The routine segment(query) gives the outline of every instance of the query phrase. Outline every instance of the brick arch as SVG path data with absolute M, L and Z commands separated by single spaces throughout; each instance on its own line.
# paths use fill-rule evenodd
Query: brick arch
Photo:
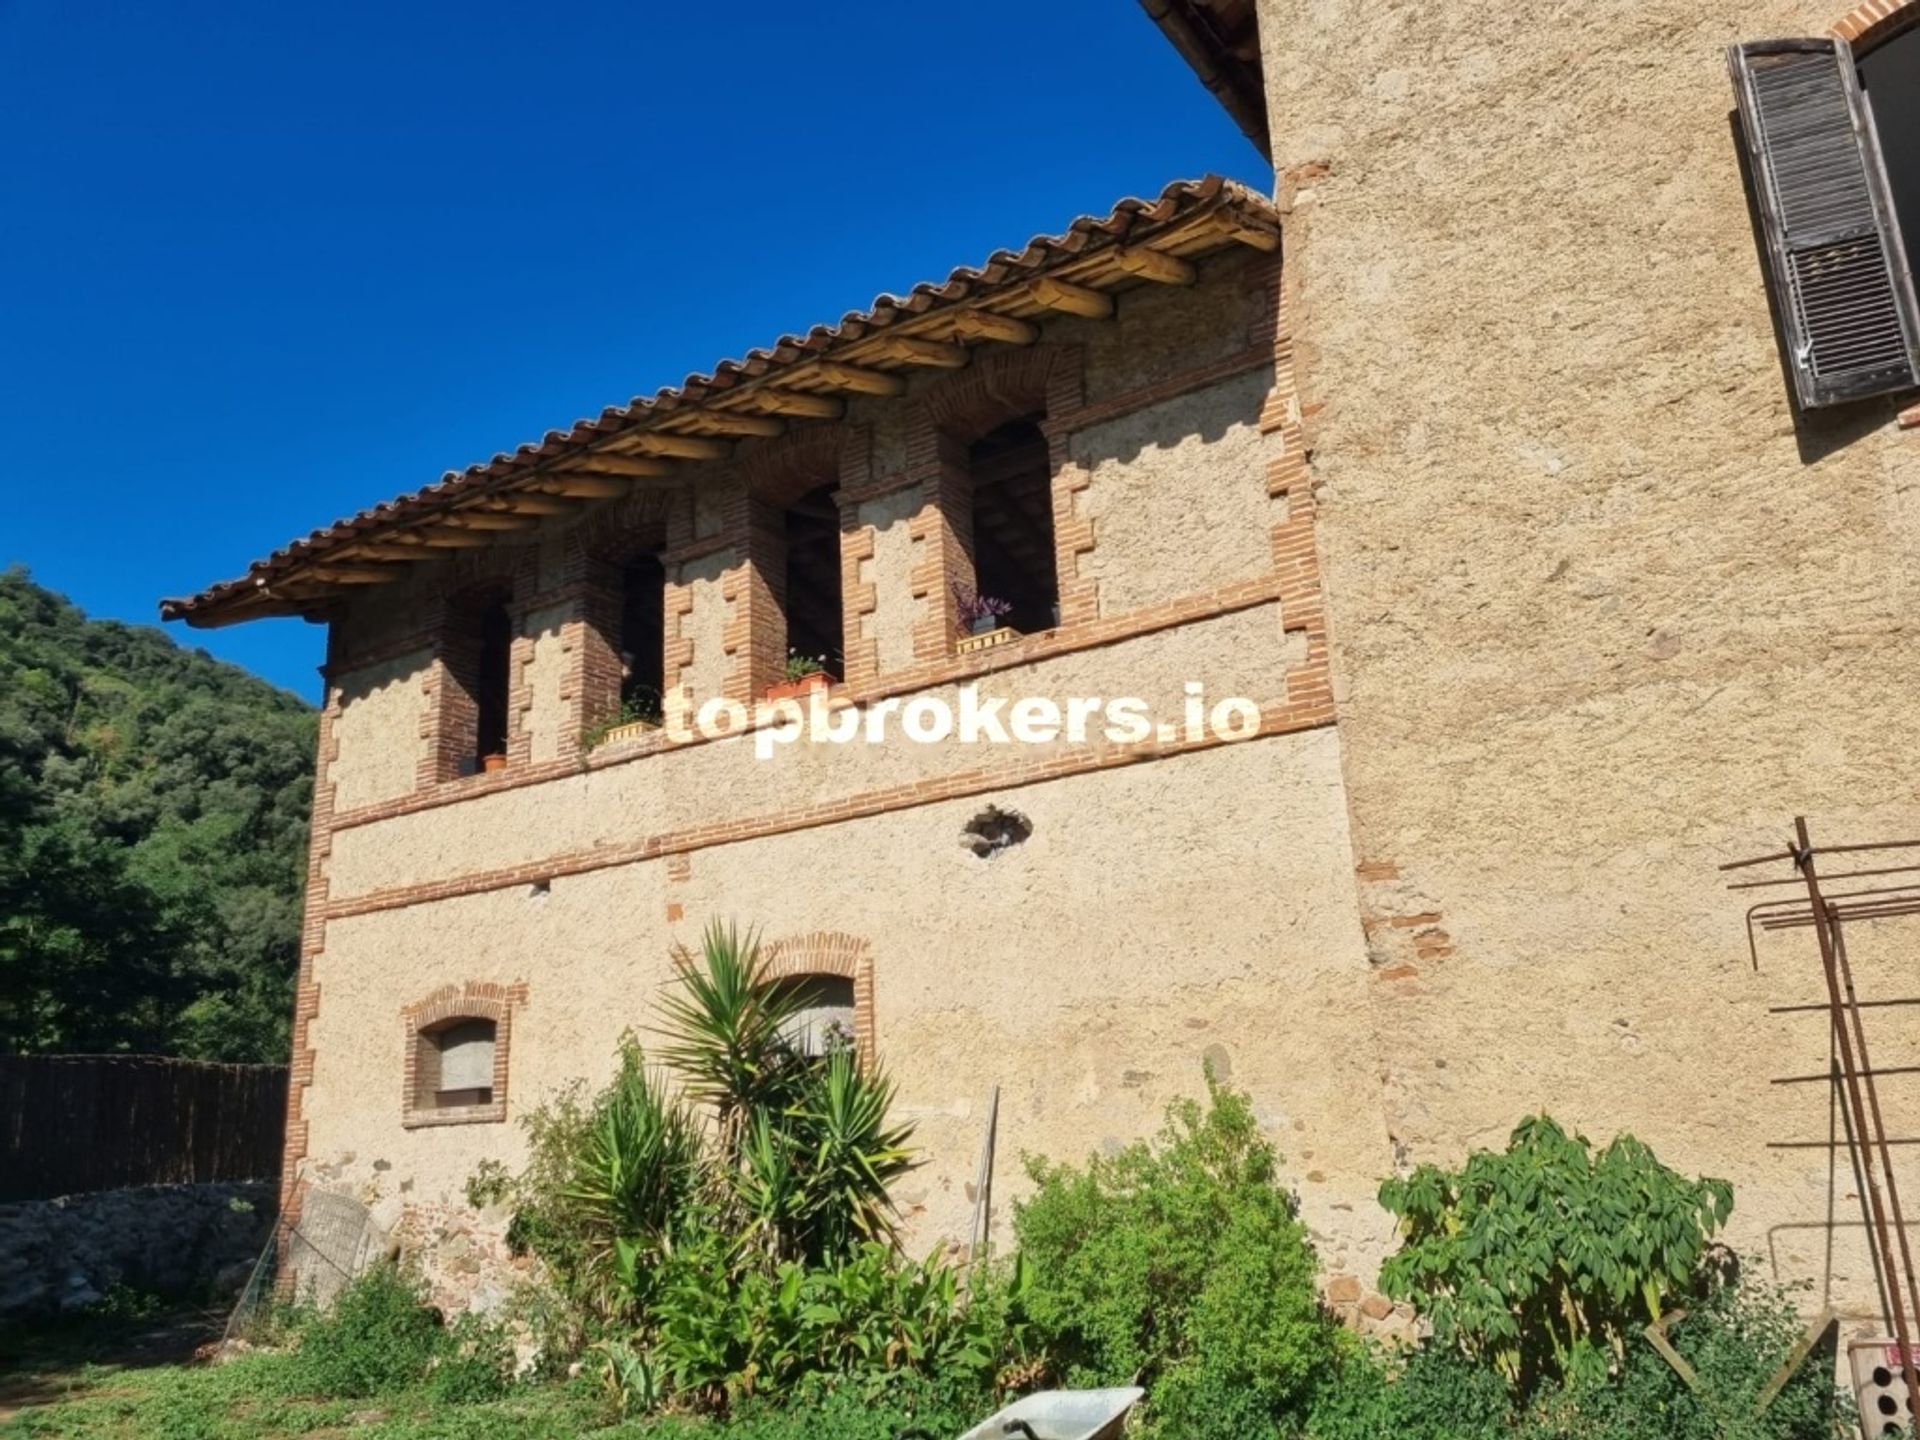
M 509 1058 L 513 1010 L 527 1001 L 527 987 L 523 981 L 509 984 L 469 981 L 461 985 L 446 985 L 401 1008 L 403 1035 L 403 1124 L 408 1128 L 453 1124 L 498 1122 L 506 1119 Z M 495 1025 L 492 1097 L 491 1103 L 452 1110 L 431 1110 L 418 1106 L 423 1037 L 453 1022 L 476 1019 L 492 1021 Z
M 1829 35 L 1848 42 L 1858 55 L 1920 23 L 1920 0 L 1863 0 L 1828 30 Z
M 1038 344 L 1027 347 L 977 353 L 968 367 L 929 386 L 921 397 L 922 416 L 934 431 L 969 444 L 1003 422 L 1041 412 L 1055 416 L 1079 409 L 1083 399 L 1082 352 L 1076 345 Z
M 568 534 L 569 544 L 576 547 L 585 563 L 623 564 L 639 552 L 666 548 L 669 511 L 678 492 L 665 489 L 646 489 L 610 504 L 595 506 L 584 515 Z
M 867 426 L 830 422 L 796 428 L 749 451 L 735 469 L 748 494 L 777 508 L 786 506 L 822 483 L 847 484 L 849 479 L 842 472 L 850 457 L 848 452 L 865 447 L 869 432 Z
M 784 980 L 810 975 L 828 975 L 852 980 L 855 1006 L 855 1049 L 862 1068 L 873 1065 L 877 1053 L 874 1013 L 874 970 L 871 946 L 866 940 L 841 932 L 817 931 L 772 941 L 763 946 L 764 974 L 768 980 Z

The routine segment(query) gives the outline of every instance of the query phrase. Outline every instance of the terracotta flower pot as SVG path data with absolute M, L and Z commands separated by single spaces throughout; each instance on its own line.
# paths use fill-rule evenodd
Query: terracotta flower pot
M 764 697 L 769 701 L 801 697 L 815 690 L 825 691 L 834 683 L 833 678 L 823 671 L 817 671 L 795 680 L 779 682 L 768 687 Z
M 484 773 L 492 774 L 505 771 L 508 764 L 508 757 L 505 753 L 485 755 L 482 759 L 482 768 Z

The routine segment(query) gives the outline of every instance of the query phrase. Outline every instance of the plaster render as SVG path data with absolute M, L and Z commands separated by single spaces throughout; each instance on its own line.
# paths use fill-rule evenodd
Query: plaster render
M 423 728 L 428 703 L 423 683 L 431 652 L 425 649 L 333 677 L 340 696 L 340 712 L 333 728 L 339 752 L 327 771 L 341 809 L 367 805 L 404 795 L 413 789 L 424 749 Z
M 565 687 L 568 652 L 563 626 L 570 614 L 570 607 L 555 605 L 535 610 L 527 616 L 521 631 L 532 638 L 532 655 L 527 667 L 526 684 L 529 694 L 529 707 L 524 718 L 530 739 L 530 757 L 535 763 L 557 758 L 562 752 L 564 735 L 578 728 Z
M 405 1193 L 409 1205 L 456 1204 L 463 1181 L 482 1158 L 518 1159 L 523 1136 L 517 1124 L 400 1132 L 393 1079 L 404 1059 L 386 962 L 403 953 L 413 990 L 479 978 L 505 984 L 528 977 L 528 1001 L 515 1014 L 511 1108 L 516 1115 L 579 1076 L 604 1079 L 622 1031 L 652 1024 L 674 942 L 693 944 L 708 918 L 756 920 L 769 940 L 825 928 L 857 933 L 873 950 L 877 1044 L 929 1163 L 901 1188 L 913 1251 L 966 1235 L 987 1087 L 1003 1086 L 995 1192 L 998 1224 L 1023 1186 L 1022 1152 L 1073 1158 L 1152 1130 L 1169 1098 L 1201 1092 L 1203 1053 L 1226 1061 L 1301 1178 L 1304 1210 L 1336 1264 L 1371 1267 L 1388 1229 L 1367 1199 L 1390 1160 L 1375 1112 L 1354 1113 L 1353 1096 L 1373 1089 L 1377 1066 L 1356 989 L 1368 983 L 1341 804 L 1336 737 L 1325 729 L 998 793 L 992 802 L 1021 810 L 1035 825 L 1029 841 L 987 861 L 973 856 L 960 833 L 981 802 L 950 802 L 699 853 L 680 882 L 655 861 L 558 880 L 541 899 L 522 888 L 332 922 L 319 973 L 327 998 L 313 1029 L 318 1058 L 309 1112 L 313 1170 L 370 1202 Z M 683 909 L 678 923 L 662 920 L 668 895 Z
M 859 506 L 859 522 L 874 529 L 874 554 L 863 566 L 862 580 L 875 586 L 875 611 L 865 619 L 862 637 L 876 641 L 879 674 L 909 668 L 914 662 L 913 631 L 920 618 L 921 603 L 913 600 L 910 583 L 915 558 L 908 524 L 922 505 L 917 487 L 896 492 Z
M 680 565 L 680 582 L 691 589 L 692 609 L 681 622 L 681 638 L 692 641 L 691 657 L 680 677 L 690 696 L 709 697 L 722 693 L 731 665 L 725 650 L 725 636 L 732 606 L 724 592 L 726 571 L 736 563 L 735 552 L 729 548 Z
M 1674 1165 L 1736 1182 L 1734 1240 L 1868 1324 L 1877 1307 L 1860 1252 L 1860 1203 L 1830 1122 L 1826 1086 L 1769 1082 L 1825 1069 L 1824 1020 L 1770 1012 L 1824 993 L 1807 932 L 1768 937 L 1751 972 L 1740 897 L 1721 890 L 1717 863 L 1778 848 L 1797 812 L 1828 842 L 1908 837 L 1920 829 L 1909 764 L 1920 735 L 1912 610 L 1920 452 L 1884 402 L 1797 418 L 1783 380 L 1733 132 L 1722 47 L 1757 36 L 1822 33 L 1837 17 L 1825 5 L 1772 0 L 1734 12 L 1677 0 L 1562 8 L 1519 24 L 1495 8 L 1261 0 L 1260 23 L 1287 246 L 1354 840 L 1379 981 L 1371 990 L 1389 1130 L 1407 1161 L 1452 1160 L 1540 1106 L 1600 1137 L 1631 1129 Z M 1912 1134 L 1920 1090 L 1886 1082 L 1890 1134 Z M 1876 1015 L 1876 1049 L 1898 1050 L 1908 1037 Z
M 1272 521 L 1263 465 L 1274 442 L 1259 429 L 1260 410 L 1271 388 L 1271 375 L 1257 369 L 1217 386 L 1169 400 L 1074 434 L 1069 445 L 1073 461 L 1092 472 L 1082 505 L 1094 528 L 1096 547 L 1081 563 L 1081 574 L 1097 580 L 1102 614 L 1123 613 L 1266 572 L 1272 563 L 1267 527 Z
M 1073 743 L 1065 737 L 1042 744 L 966 745 L 954 737 L 932 744 L 906 739 L 896 713 L 882 745 L 795 742 L 757 760 L 744 740 L 712 742 L 663 751 L 627 763 L 343 830 L 334 836 L 329 874 L 331 898 L 339 900 L 624 841 L 721 818 L 775 813 L 801 796 L 815 804 L 976 767 L 1009 768 L 1060 753 Z M 1098 649 L 1075 652 L 979 678 L 981 698 L 1055 697 L 1139 697 L 1155 720 L 1182 721 L 1188 681 L 1201 682 L 1208 697 L 1244 696 L 1260 703 L 1285 701 L 1286 673 L 1305 657 L 1300 637 L 1285 634 L 1280 606 L 1270 603 Z M 926 691 L 958 711 L 960 685 Z

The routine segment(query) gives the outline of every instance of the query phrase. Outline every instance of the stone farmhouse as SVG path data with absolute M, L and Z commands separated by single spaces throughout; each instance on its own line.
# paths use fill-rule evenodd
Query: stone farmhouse
M 518 1116 L 576 1076 L 597 1081 L 709 920 L 758 925 L 785 978 L 894 1077 L 926 1161 L 896 1195 L 916 1246 L 967 1238 L 994 1087 L 997 1225 L 1029 1151 L 1067 1159 L 1139 1137 L 1211 1067 L 1252 1096 L 1283 1151 L 1340 1307 L 1385 1316 L 1371 1282 L 1394 1237 L 1374 1190 L 1395 1168 L 1491 1144 L 1540 1107 L 1599 1138 L 1631 1129 L 1674 1165 L 1736 1182 L 1735 1244 L 1867 1326 L 1881 1324 L 1858 1189 L 1837 1119 L 1820 965 L 1804 930 L 1746 938 L 1747 896 L 1723 889 L 1720 863 L 1778 848 L 1797 813 L 1837 840 L 1920 834 L 1914 552 L 1920 525 L 1920 353 L 1907 252 L 1920 252 L 1920 0 L 1832 13 L 1821 0 L 1625 0 L 1516 18 L 1486 6 L 1143 0 L 1148 11 L 1277 170 L 1275 199 L 1213 177 L 1119 206 L 340 521 L 163 612 L 201 626 L 298 613 L 330 627 L 285 1171 L 290 1214 L 317 1192 L 352 1195 L 403 1242 L 461 1258 L 441 1275 L 453 1292 L 500 1254 L 497 1217 L 472 1213 L 462 1187 L 480 1163 L 522 1154 Z M 918 702 L 1135 696 L 1157 723 L 1132 732 L 977 745 L 953 735 L 767 745 L 654 723 L 653 699 L 719 716 L 787 687 L 796 654 L 837 715 L 911 717 Z M 1893 1009 L 1878 1052 L 1889 1130 L 1920 1136 L 1920 1034 Z M 1897 994 L 1919 931 L 1889 921 L 1852 937 L 1862 981 Z M 1187 723 L 1197 690 L 1258 707 L 1233 733 Z M 976 635 L 954 601 L 978 593 L 1007 603 Z

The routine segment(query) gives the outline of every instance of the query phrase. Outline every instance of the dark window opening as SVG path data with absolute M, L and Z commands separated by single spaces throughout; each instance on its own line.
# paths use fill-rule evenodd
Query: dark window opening
M 459 1019 L 419 1035 L 420 1054 L 417 1068 L 420 1090 L 417 1103 L 423 1108 L 452 1108 L 493 1103 L 497 1023 L 488 1019 Z
M 1920 29 L 1916 27 L 1880 45 L 1859 60 L 1858 73 L 1874 117 L 1874 123 L 1910 268 L 1920 262 L 1915 253 L 1920 249 Z
M 781 1036 L 796 1054 L 816 1060 L 854 1047 L 856 1008 L 853 980 L 844 976 L 808 975 L 776 983 L 772 993 L 798 1007 L 781 1028 Z
M 507 752 L 512 623 L 507 605 L 502 602 L 488 606 L 479 616 L 479 643 L 476 670 L 475 706 L 476 710 L 476 762 L 482 769 L 490 756 L 505 756 Z
M 621 669 L 621 714 L 629 719 L 657 719 L 661 713 L 664 669 L 664 568 L 658 556 L 650 553 L 638 556 L 624 567 L 622 578 L 622 607 L 619 637 Z
M 972 486 L 973 556 L 978 594 L 1005 600 L 1011 607 L 1004 623 L 1025 634 L 1043 631 L 1058 625 L 1058 588 L 1055 561 L 1050 459 L 1046 439 L 1033 417 L 1007 422 L 975 442 L 968 453 Z
M 785 545 L 784 606 L 788 655 L 813 661 L 835 679 L 843 677 L 843 619 L 840 556 L 840 518 L 831 483 L 810 491 L 785 510 L 783 518 Z

